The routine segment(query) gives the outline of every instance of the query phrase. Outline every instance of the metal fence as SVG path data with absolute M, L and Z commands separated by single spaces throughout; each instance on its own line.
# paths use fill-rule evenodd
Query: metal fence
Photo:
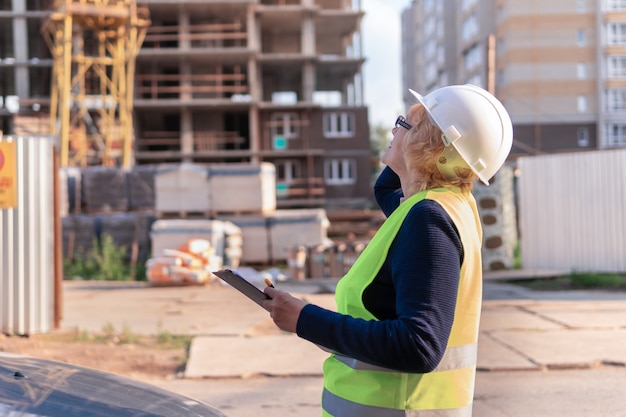
M 25 335 L 49 331 L 54 325 L 54 281 L 55 273 L 54 250 L 54 151 L 52 137 L 0 137 L 0 329 L 2 333 Z
M 519 184 L 519 205 L 522 265 L 527 269 L 543 268 L 562 269 L 574 272 L 626 272 L 626 149 L 528 157 L 519 158 L 518 165 L 520 171 Z

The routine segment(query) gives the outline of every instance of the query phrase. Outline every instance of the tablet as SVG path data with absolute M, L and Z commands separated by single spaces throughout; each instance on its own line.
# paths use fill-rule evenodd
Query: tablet
M 258 288 L 236 273 L 229 269 L 223 269 L 212 273 L 217 276 L 229 284 L 254 302 L 261 306 L 262 301 L 271 298 Z

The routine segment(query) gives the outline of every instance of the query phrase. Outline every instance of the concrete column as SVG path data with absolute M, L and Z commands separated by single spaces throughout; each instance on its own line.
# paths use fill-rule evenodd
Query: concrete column
M 252 154 L 250 163 L 260 163 L 261 161 L 258 153 L 261 147 L 261 140 L 263 133 L 261 130 L 259 118 L 259 111 L 258 106 L 254 105 L 250 107 L 249 114 L 249 136 L 250 150 Z
M 307 15 L 304 20 L 302 25 L 301 44 L 302 55 L 312 56 L 316 54 L 315 37 L 315 26 L 313 18 L 311 15 Z
M 19 15 L 13 19 L 13 46 L 14 56 L 16 63 L 23 64 L 15 66 L 15 84 L 17 97 L 24 98 L 30 97 L 29 72 L 28 67 L 24 63 L 28 62 L 28 32 L 26 19 L 22 16 L 26 11 L 26 0 L 12 0 L 12 7 L 14 12 Z
M 178 18 L 179 28 L 179 48 L 184 50 L 188 49 L 192 46 L 188 37 L 184 36 L 189 34 L 189 16 L 188 12 L 185 8 L 181 8 L 179 14 Z
M 192 100 L 192 90 L 191 92 L 192 87 L 191 74 L 192 73 L 191 66 L 188 62 L 183 62 L 185 63 L 181 63 L 179 68 L 180 74 L 179 82 L 182 89 L 181 91 L 180 98 L 182 100 Z
M 180 128 L 181 138 L 181 150 L 183 154 L 182 162 L 192 162 L 192 157 L 194 148 L 193 139 L 193 123 L 191 110 L 187 108 L 183 108 L 181 111 L 181 124 Z
M 254 9 L 252 6 L 248 6 L 247 15 L 246 17 L 247 21 L 247 49 L 254 51 L 260 51 L 260 34 L 255 17 Z
M 314 65 L 310 62 L 306 62 L 303 67 L 303 87 L 302 85 L 303 92 L 303 96 L 301 100 L 307 102 L 313 102 L 313 93 L 315 90 L 315 82 L 316 74 Z
M 312 57 L 316 55 L 315 30 L 315 25 L 313 17 L 311 14 L 307 14 L 302 25 L 302 54 L 308 57 Z M 303 67 L 302 88 L 302 94 L 301 101 L 309 102 L 313 102 L 313 93 L 315 90 L 315 68 L 312 62 L 306 62 Z

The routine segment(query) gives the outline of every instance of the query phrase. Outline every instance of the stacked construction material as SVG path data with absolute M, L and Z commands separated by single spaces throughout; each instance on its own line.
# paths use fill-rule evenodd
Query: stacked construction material
M 115 244 L 126 249 L 125 258 L 132 263 L 143 262 L 150 256 L 150 232 L 152 224 L 155 220 L 154 215 L 147 213 L 130 213 L 80 214 L 62 217 L 63 258 L 71 261 L 77 256 L 83 256 L 94 248 L 94 244 L 100 241 L 106 235 L 110 236 Z
M 270 163 L 251 164 L 247 163 L 203 164 L 182 163 L 162 166 L 155 172 L 155 209 L 159 217 L 164 218 L 204 216 L 211 217 L 221 213 L 243 213 L 247 214 L 270 213 L 276 209 L 276 195 L 275 166 Z
M 211 196 L 210 200 L 212 213 L 270 214 L 276 210 L 276 180 L 275 165 L 265 162 L 258 164 L 242 164 L 238 163 L 220 164 L 211 164 L 208 171 Z
M 84 208 L 87 213 L 99 213 L 124 212 L 128 210 L 129 206 L 129 199 L 127 177 L 127 171 L 111 167 L 95 166 L 91 166 L 82 169 L 82 187 Z
M 155 165 L 134 166 L 128 173 L 129 211 L 137 211 L 154 210 L 155 204 L 155 175 L 157 168 Z
M 292 247 L 301 245 L 308 246 L 326 245 L 330 243 L 327 234 L 329 223 L 325 209 L 286 209 L 282 210 L 276 210 L 268 214 L 260 214 L 220 215 L 219 218 L 233 223 L 241 229 L 243 243 L 241 259 L 243 263 L 257 263 L 264 264 L 287 261 L 289 257 L 289 251 Z
M 211 272 L 221 269 L 223 265 L 220 257 L 215 255 L 215 249 L 207 239 L 190 239 L 175 249 L 163 249 L 161 255 L 149 259 L 146 263 L 146 276 L 148 281 L 153 285 L 199 285 L 204 284 L 210 281 L 212 277 Z
M 240 228 L 230 222 L 218 220 L 190 219 L 160 219 L 153 223 L 150 234 L 152 241 L 152 256 L 157 257 L 166 249 L 173 249 L 194 239 L 203 239 L 210 242 L 216 256 L 220 257 L 224 265 L 234 268 L 238 267 L 241 257 L 242 236 Z
M 183 163 L 162 166 L 155 172 L 155 209 L 158 217 L 171 214 L 181 217 L 186 217 L 191 214 L 207 215 L 211 205 L 210 185 L 208 179 L 208 165 Z

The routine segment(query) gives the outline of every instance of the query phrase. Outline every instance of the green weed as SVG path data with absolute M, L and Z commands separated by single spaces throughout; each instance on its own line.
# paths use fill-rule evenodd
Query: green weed
M 109 234 L 103 234 L 100 240 L 94 238 L 90 249 L 79 248 L 76 255 L 72 260 L 64 260 L 64 276 L 70 278 L 79 277 L 85 280 L 128 281 L 131 276 L 145 278 L 145 267 L 142 265 L 135 265 L 135 270 L 131 272 L 131 267 L 125 259 L 126 249 L 125 245 L 117 245 Z

